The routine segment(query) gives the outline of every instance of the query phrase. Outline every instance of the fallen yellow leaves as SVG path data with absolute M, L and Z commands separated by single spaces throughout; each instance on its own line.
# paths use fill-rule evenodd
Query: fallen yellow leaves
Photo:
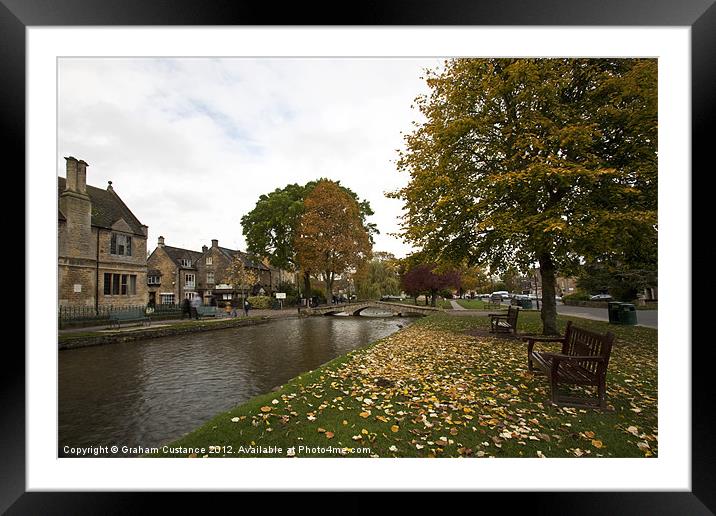
M 609 414 L 602 416 L 591 410 L 552 407 L 549 403 L 549 382 L 526 370 L 526 350 L 523 345 L 489 337 L 471 337 L 460 333 L 431 329 L 429 324 L 417 324 L 383 340 L 376 345 L 355 352 L 337 367 L 322 370 L 320 379 L 298 385 L 296 391 L 272 401 L 253 417 L 251 424 L 266 432 L 269 421 L 276 423 L 274 435 L 283 431 L 290 440 L 297 434 L 296 425 L 308 425 L 315 420 L 330 428 L 341 425 L 354 434 L 351 439 L 371 446 L 374 454 L 393 456 L 399 451 L 406 455 L 478 457 L 523 456 L 552 457 L 613 456 L 625 448 L 614 442 L 614 434 L 620 434 L 639 457 L 656 454 L 658 444 L 656 422 L 646 419 L 647 407 L 656 405 L 656 392 L 645 386 L 644 377 L 634 372 L 630 373 L 631 382 L 609 381 L 607 394 L 617 407 L 619 419 Z M 615 349 L 610 367 L 618 378 L 620 362 L 632 356 Z M 310 426 L 310 434 L 316 438 L 321 433 L 331 440 L 335 433 Z M 645 370 L 652 366 L 640 358 Z M 609 425 L 601 422 L 611 418 Z

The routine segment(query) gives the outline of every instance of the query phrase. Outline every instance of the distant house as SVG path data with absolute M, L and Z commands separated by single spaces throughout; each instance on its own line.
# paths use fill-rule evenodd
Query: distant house
M 227 276 L 227 271 L 234 257 L 238 255 L 246 268 L 251 269 L 257 274 L 259 280 L 248 288 L 248 296 L 261 294 L 270 295 L 277 289 L 279 277 L 289 278 L 288 273 L 278 274 L 278 270 L 265 264 L 262 260 L 251 254 L 219 246 L 216 239 L 212 240 L 211 247 L 203 246 L 201 252 L 166 245 L 164 236 L 160 236 L 156 247 L 147 261 L 148 271 L 147 278 L 148 300 L 149 304 L 172 304 L 181 302 L 185 298 L 191 299 L 195 296 L 200 296 L 204 304 L 208 305 L 214 302 L 219 305 L 234 302 L 243 295 L 239 286 L 232 285 Z
M 227 303 L 234 302 L 244 294 L 241 290 L 239 285 L 233 285 L 228 278 L 228 270 L 234 257 L 241 259 L 245 267 L 254 271 L 258 277 L 258 281 L 246 292 L 250 295 L 256 295 L 260 294 L 269 295 L 274 291 L 275 286 L 273 282 L 273 270 L 262 262 L 260 258 L 251 254 L 219 246 L 217 239 L 213 239 L 211 247 L 204 246 L 202 255 L 197 265 L 198 269 L 199 289 L 206 305 L 213 299 L 220 305 Z
M 201 260 L 202 252 L 165 245 L 164 237 L 160 236 L 156 247 L 147 260 L 148 272 L 147 278 L 148 304 L 152 305 L 159 304 L 178 304 L 185 298 L 190 299 L 201 294 L 198 288 L 198 265 Z
M 66 178 L 58 177 L 58 300 L 60 306 L 81 306 L 98 308 L 108 306 L 145 305 L 147 297 L 146 277 L 147 273 L 146 242 L 149 228 L 140 222 L 114 190 L 110 181 L 106 189 L 97 188 L 86 184 L 87 163 L 72 157 L 66 157 Z

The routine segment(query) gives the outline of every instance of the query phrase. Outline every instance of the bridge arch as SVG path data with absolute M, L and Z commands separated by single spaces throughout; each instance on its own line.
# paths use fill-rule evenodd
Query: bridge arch
M 424 316 L 442 312 L 443 310 L 438 308 L 382 302 L 380 301 L 364 301 L 337 305 L 331 305 L 319 307 L 301 309 L 300 312 L 307 315 L 335 315 L 341 313 L 347 313 L 354 316 L 358 316 L 365 310 L 369 308 L 376 308 L 388 311 L 399 316 L 417 315 Z

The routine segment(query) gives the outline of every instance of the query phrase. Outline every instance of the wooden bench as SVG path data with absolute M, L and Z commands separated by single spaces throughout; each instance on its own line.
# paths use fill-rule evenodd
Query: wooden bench
M 217 317 L 219 312 L 218 307 L 214 306 L 197 306 L 197 315 L 199 318 L 204 317 Z
M 502 301 L 502 296 L 500 295 L 491 295 L 487 303 L 487 307 L 490 308 L 500 308 Z
M 531 372 L 535 363 L 550 378 L 551 400 L 554 404 L 579 407 L 606 408 L 606 373 L 615 336 L 610 332 L 601 334 L 575 326 L 569 320 L 564 336 L 526 336 L 521 339 L 528 342 L 528 367 Z M 594 386 L 597 390 L 597 398 L 580 398 L 560 395 L 558 389 L 559 384 Z M 561 353 L 533 351 L 536 342 L 562 342 Z
M 498 313 L 488 314 L 491 320 L 491 333 L 509 333 L 516 334 L 518 316 L 520 308 L 513 306 L 509 306 L 507 312 L 508 313 Z
M 127 310 L 115 311 L 110 313 L 110 328 L 115 326 L 119 329 L 121 327 L 121 323 L 125 322 L 140 322 L 144 325 L 150 325 L 150 318 L 145 313 L 144 309 L 129 309 Z

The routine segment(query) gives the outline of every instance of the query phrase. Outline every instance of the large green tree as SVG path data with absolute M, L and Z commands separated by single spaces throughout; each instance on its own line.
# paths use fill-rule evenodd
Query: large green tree
M 400 294 L 401 289 L 398 271 L 398 261 L 393 254 L 385 252 L 375 252 L 372 259 L 359 266 L 354 276 L 357 295 L 359 299 L 379 299 L 383 296 Z
M 638 234 L 650 242 L 657 241 L 657 61 L 653 59 L 453 59 L 427 76 L 430 93 L 415 100 L 426 120 L 406 136 L 406 148 L 399 155 L 398 169 L 410 173 L 409 185 L 390 194 L 405 201 L 402 235 L 409 242 L 439 260 L 489 265 L 491 271 L 503 272 L 512 266 L 523 271 L 538 263 L 543 287 L 542 321 L 544 334 L 556 334 L 555 278 L 557 271 L 573 272 L 595 257 L 604 258 L 630 244 L 629 235 Z
M 295 243 L 296 229 L 305 210 L 304 201 L 317 185 L 320 179 L 303 185 L 294 183 L 260 196 L 254 208 L 241 218 L 242 231 L 247 243 L 247 250 L 260 256 L 267 256 L 272 266 L 291 271 L 298 271 Z M 338 183 L 340 190 L 358 204 L 361 221 L 372 241 L 372 236 L 378 233 L 376 225 L 367 221 L 367 217 L 374 214 L 367 200 L 360 200 L 356 193 Z M 310 280 L 311 271 L 303 270 L 304 292 L 309 296 L 311 291 Z

